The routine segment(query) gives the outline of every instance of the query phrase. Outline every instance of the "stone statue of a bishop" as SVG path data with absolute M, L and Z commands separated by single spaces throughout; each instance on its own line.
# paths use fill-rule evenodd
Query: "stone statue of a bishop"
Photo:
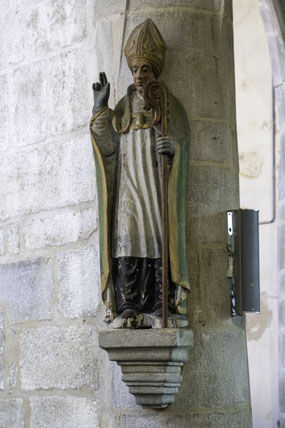
M 110 88 L 105 73 L 100 73 L 100 82 L 93 85 L 94 100 L 93 115 L 90 126 L 96 169 L 98 196 L 100 259 L 102 297 L 107 309 L 107 319 L 111 320 L 118 315 L 123 318 L 135 317 L 139 314 L 153 314 L 157 317 L 161 317 L 162 293 L 162 255 L 161 196 L 161 157 L 166 155 L 169 172 L 168 189 L 168 244 L 169 252 L 168 297 L 168 310 L 170 314 L 186 315 L 186 299 L 189 288 L 187 269 L 185 238 L 185 195 L 189 154 L 189 128 L 187 116 L 183 107 L 175 97 L 168 92 L 168 128 L 167 137 L 161 135 L 161 124 L 154 125 L 152 108 L 147 110 L 144 89 L 148 82 L 158 79 L 163 67 L 165 47 L 162 37 L 152 20 L 148 19 L 133 29 L 124 50 L 134 83 L 128 87 L 126 95 L 119 101 L 113 111 L 108 106 Z

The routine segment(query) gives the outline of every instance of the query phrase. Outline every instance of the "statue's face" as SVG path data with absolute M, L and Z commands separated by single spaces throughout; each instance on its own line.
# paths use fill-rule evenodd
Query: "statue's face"
M 141 94 L 143 94 L 143 89 L 146 83 L 150 81 L 155 79 L 155 76 L 151 65 L 149 62 L 141 60 L 137 60 L 132 63 L 132 71 L 134 80 L 134 84 L 137 91 Z

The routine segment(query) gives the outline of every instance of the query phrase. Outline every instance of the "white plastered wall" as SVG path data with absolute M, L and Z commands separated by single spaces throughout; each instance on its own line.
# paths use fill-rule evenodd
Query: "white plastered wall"
M 240 169 L 240 199 L 242 208 L 251 208 L 260 210 L 260 275 L 261 297 L 261 314 L 247 314 L 248 353 L 254 428 L 269 428 L 277 426 L 278 414 L 278 351 L 277 306 L 276 255 L 276 227 L 274 202 L 274 176 L 278 175 L 274 168 L 274 157 L 272 91 L 271 65 L 265 31 L 259 9 L 258 0 L 233 0 L 236 89 L 237 111 L 237 126 Z

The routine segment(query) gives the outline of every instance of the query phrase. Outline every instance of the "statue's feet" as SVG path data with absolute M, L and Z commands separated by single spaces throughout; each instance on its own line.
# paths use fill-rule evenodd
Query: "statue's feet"
M 137 311 L 133 309 L 125 309 L 120 315 L 123 319 L 134 318 L 138 315 L 138 311 Z

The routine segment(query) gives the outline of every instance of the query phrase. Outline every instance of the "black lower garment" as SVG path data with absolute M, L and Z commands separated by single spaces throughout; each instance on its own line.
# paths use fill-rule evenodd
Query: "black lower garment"
M 117 312 L 119 314 L 126 309 L 131 309 L 139 311 L 141 313 L 151 313 L 162 308 L 162 259 L 158 258 L 154 259 L 150 258 L 128 257 L 121 257 L 117 258 L 113 258 L 113 267 L 112 274 L 114 286 Z M 172 281 L 169 273 L 168 286 L 168 307 L 170 312 L 175 312 L 175 305 L 174 301 L 175 295 L 175 285 Z

